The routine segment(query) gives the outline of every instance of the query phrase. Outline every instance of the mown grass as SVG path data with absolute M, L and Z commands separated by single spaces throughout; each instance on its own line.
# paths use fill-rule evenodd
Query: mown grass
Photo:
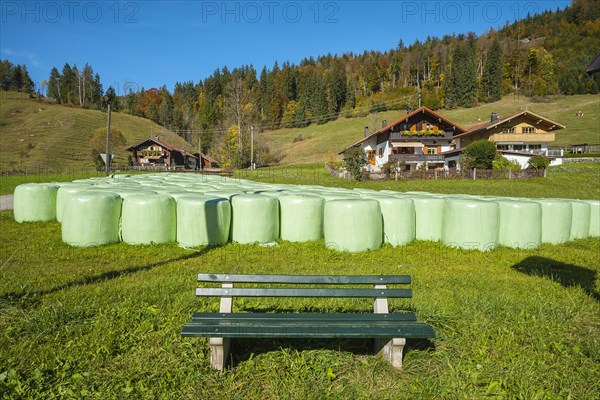
M 543 245 L 539 250 L 498 249 L 488 253 L 450 249 L 436 243 L 419 242 L 400 248 L 385 247 L 368 253 L 346 254 L 326 249 L 323 242 L 297 244 L 281 242 L 275 247 L 231 245 L 187 251 L 174 245 L 148 246 L 114 245 L 83 249 L 69 247 L 61 242 L 59 223 L 15 223 L 10 212 L 1 212 L 0 261 L 0 398 L 94 398 L 98 399 L 151 398 L 230 399 L 413 398 L 594 399 L 600 391 L 600 288 L 598 251 L 600 239 L 586 239 L 558 246 Z M 194 311 L 217 311 L 218 300 L 194 298 L 196 272 L 334 274 L 410 274 L 413 278 L 413 300 L 392 302 L 392 309 L 415 309 L 419 319 L 433 326 L 437 336 L 433 341 L 410 341 L 403 371 L 398 371 L 371 354 L 369 341 L 323 340 L 319 341 L 249 340 L 236 342 L 232 354 L 233 367 L 221 374 L 210 369 L 208 344 L 205 339 L 183 339 L 178 332 Z M 271 300 L 244 299 L 233 303 L 236 309 L 370 311 L 371 301 Z
M 35 172 L 40 169 L 48 169 L 66 172 L 72 168 L 87 169 L 94 168 L 94 163 L 90 141 L 95 130 L 106 127 L 107 119 L 106 112 L 68 107 L 61 105 L 38 102 L 21 93 L 0 91 L 0 168 L 4 171 L 20 171 Z M 113 149 L 117 157 L 115 161 L 120 165 L 126 165 L 127 161 L 125 148 L 135 144 L 146 138 L 160 135 L 163 140 L 185 149 L 192 150 L 189 144 L 178 135 L 167 130 L 147 119 L 122 113 L 111 113 L 111 127 L 121 131 L 126 140 L 126 146 L 120 149 Z
M 452 110 L 439 110 L 440 114 L 467 129 L 489 119 L 492 112 L 497 112 L 502 116 L 513 114 L 526 108 L 545 116 L 566 126 L 568 128 L 556 132 L 556 140 L 550 145 L 565 145 L 581 143 L 600 143 L 600 115 L 599 110 L 600 98 L 596 95 L 578 95 L 574 96 L 551 96 L 540 102 L 524 97 L 516 98 L 507 95 L 500 101 L 471 108 L 463 108 Z M 365 126 L 369 126 L 373 129 L 378 129 L 384 119 L 391 122 L 405 115 L 405 110 L 395 110 L 375 114 L 361 118 L 341 118 L 323 125 L 313 124 L 305 128 L 288 128 L 271 131 L 264 133 L 270 146 L 281 150 L 284 154 L 283 164 L 300 164 L 326 161 L 329 150 L 336 154 L 362 138 Z M 579 111 L 583 112 L 582 118 L 574 115 Z M 300 135 L 304 139 L 300 141 L 294 140 Z
M 553 167 L 548 169 L 546 178 L 538 178 L 511 180 L 506 179 L 492 180 L 451 179 L 427 180 L 385 180 L 361 182 L 351 181 L 335 177 L 325 170 L 323 164 L 312 164 L 278 167 L 260 168 L 256 170 L 244 170 L 236 171 L 235 176 L 240 179 L 248 179 L 271 183 L 306 184 L 346 188 L 365 188 L 374 190 L 421 191 L 436 193 L 455 193 L 523 197 L 549 197 L 591 199 L 600 199 L 600 163 L 576 163 Z

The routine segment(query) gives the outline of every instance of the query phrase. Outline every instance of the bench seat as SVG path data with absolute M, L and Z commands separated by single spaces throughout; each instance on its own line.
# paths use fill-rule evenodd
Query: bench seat
M 361 313 L 296 314 L 290 313 L 195 313 L 190 322 L 186 323 L 181 333 L 185 337 L 218 337 L 241 338 L 389 338 L 393 337 L 416 338 L 434 337 L 434 333 L 431 327 L 416 320 L 416 316 L 412 313 L 367 314 Z

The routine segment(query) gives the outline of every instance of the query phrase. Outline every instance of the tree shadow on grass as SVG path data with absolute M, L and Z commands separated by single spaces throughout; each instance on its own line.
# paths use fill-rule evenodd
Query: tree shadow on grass
M 535 256 L 531 256 L 512 266 L 512 268 L 518 271 L 532 276 L 536 276 L 548 278 L 558 283 L 567 288 L 577 286 L 581 287 L 583 291 L 597 301 L 600 301 L 600 295 L 595 288 L 596 271 L 587 268 L 565 263 L 547 258 Z
M 228 366 L 234 369 L 243 363 L 258 355 L 276 351 L 282 348 L 298 351 L 325 350 L 349 352 L 356 356 L 362 357 L 374 355 L 374 339 L 362 339 L 330 338 L 308 339 L 275 338 L 267 339 L 248 339 L 232 339 L 228 363 Z M 431 340 L 425 339 L 407 339 L 404 349 L 404 357 L 410 350 L 435 350 L 435 345 Z
M 0 296 L 0 309 L 3 308 L 3 303 L 6 303 L 23 307 L 30 307 L 40 302 L 42 296 L 47 295 L 77 286 L 91 285 L 97 283 L 119 278 L 125 276 L 152 269 L 175 262 L 197 258 L 207 253 L 215 247 L 208 246 L 196 252 L 179 257 L 157 262 L 151 263 L 145 265 L 131 266 L 123 269 L 107 271 L 97 275 L 83 277 L 79 279 L 49 289 L 37 291 L 13 292 Z

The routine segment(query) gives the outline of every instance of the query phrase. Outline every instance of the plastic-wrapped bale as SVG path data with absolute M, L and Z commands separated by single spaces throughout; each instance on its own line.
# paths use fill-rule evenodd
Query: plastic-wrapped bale
M 49 183 L 28 183 L 19 185 L 15 188 L 13 200 L 13 209 L 15 221 L 20 222 L 52 221 L 56 219 L 56 199 L 58 188 L 57 184 Z
M 500 214 L 498 243 L 502 245 L 513 248 L 528 249 L 538 248 L 541 243 L 542 235 L 542 208 L 539 203 L 530 201 L 515 201 L 502 199 L 498 199 Z
M 232 213 L 232 241 L 240 243 L 265 243 L 275 241 L 279 236 L 279 202 L 277 198 L 260 195 L 255 195 L 242 194 L 231 197 Z
M 83 247 L 97 246 L 119 242 L 119 228 L 122 200 L 118 194 L 108 192 L 92 191 L 80 191 L 67 196 L 63 210 L 61 230 L 62 230 L 62 241 L 72 246 Z
M 345 193 L 338 193 L 334 192 L 328 193 L 323 192 L 319 194 L 315 193 L 314 194 L 321 197 L 327 202 L 329 201 L 340 200 L 357 199 L 361 199 L 361 198 L 358 194 L 353 195 L 349 195 Z
M 580 239 L 587 238 L 589 235 L 590 228 L 591 208 L 590 203 L 583 201 L 570 200 L 572 207 L 572 221 L 570 235 L 570 240 Z
M 253 193 L 258 194 L 276 198 L 289 194 L 290 193 L 285 191 L 279 190 L 259 190 Z
M 69 195 L 73 193 L 76 193 L 87 190 L 89 189 L 91 185 L 81 184 L 76 184 L 64 185 L 58 188 L 56 198 L 56 218 L 58 222 L 62 222 L 62 217 L 66 201 Z
M 384 242 L 389 243 L 393 246 L 399 246 L 408 244 L 414 240 L 416 227 L 415 218 L 415 212 L 413 200 L 408 198 L 386 197 L 380 195 L 373 198 L 379 202 L 383 221 Z
M 123 202 L 121 229 L 122 240 L 127 243 L 134 244 L 168 243 L 176 241 L 176 203 L 173 198 L 165 194 L 150 194 L 152 195 L 134 196 L 126 197 Z
M 227 199 L 211 196 L 204 196 L 185 196 L 178 199 L 177 204 L 177 242 L 183 247 L 194 247 L 204 245 L 222 245 L 228 242 L 230 233 L 231 215 L 231 208 L 230 203 Z
M 585 200 L 591 206 L 590 213 L 590 225 L 589 236 L 594 237 L 600 237 L 600 201 L 596 200 Z
M 479 200 L 463 199 L 446 199 L 443 215 L 442 242 L 451 247 L 455 247 L 472 250 L 488 251 L 496 248 L 498 244 L 499 226 L 499 206 L 497 202 L 488 202 Z
M 187 191 L 183 191 L 179 192 L 175 192 L 165 193 L 166 194 L 173 198 L 177 203 L 180 199 L 184 197 L 201 197 L 204 195 L 203 194 L 195 192 Z
M 239 190 L 231 190 L 227 189 L 227 190 L 223 189 L 225 190 L 215 190 L 207 191 L 206 190 L 205 195 L 207 195 L 226 198 L 231 201 L 233 197 L 240 195 L 244 195 L 247 194 L 243 191 Z
M 572 222 L 572 207 L 571 202 L 567 200 L 549 199 L 536 199 L 535 201 L 541 204 L 542 208 L 542 243 L 559 244 L 566 242 L 570 239 L 571 226 Z
M 280 233 L 281 239 L 294 242 L 303 242 L 320 240 L 323 236 L 323 225 L 324 199 L 318 196 L 297 194 L 286 194 L 279 197 L 281 222 L 280 227 Z
M 383 240 L 383 224 L 379 202 L 371 199 L 344 199 L 327 201 L 324 207 L 324 234 L 325 242 L 327 247 L 333 249 L 352 253 L 378 249 L 381 245 Z
M 417 240 L 436 241 L 440 241 L 442 238 L 442 229 L 445 199 L 441 198 L 418 196 L 407 197 L 413 200 L 415 211 L 415 226 L 416 224 L 415 236 Z

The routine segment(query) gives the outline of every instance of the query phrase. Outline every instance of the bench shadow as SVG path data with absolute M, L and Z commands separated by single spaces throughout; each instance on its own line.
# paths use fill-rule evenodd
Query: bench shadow
M 236 339 L 231 339 L 231 345 L 228 363 L 228 367 L 234 369 L 243 363 L 259 355 L 277 351 L 281 348 L 284 348 L 300 352 L 314 350 L 325 350 L 349 352 L 356 356 L 362 357 L 375 355 L 374 348 L 374 339 L 323 338 L 317 339 L 284 339 L 280 338 L 262 339 Z M 404 357 L 409 352 L 413 350 L 435 350 L 435 345 L 430 339 L 407 339 L 404 349 Z
M 600 301 L 600 293 L 595 290 L 595 281 L 597 272 L 588 268 L 565 263 L 555 260 L 537 256 L 530 256 L 511 267 L 515 270 L 528 275 L 547 278 L 562 285 L 567 288 L 572 287 L 579 286 L 584 292 L 597 301 Z
M 231 344 L 228 363 L 228 367 L 235 369 L 242 363 L 258 355 L 276 351 L 281 348 L 299 351 L 326 350 L 349 352 L 356 356 L 362 357 L 375 355 L 374 348 L 374 339 L 362 338 L 351 339 L 347 338 L 272 338 L 265 339 L 254 338 L 233 338 Z M 435 344 L 430 339 L 407 339 L 404 349 L 404 355 L 411 350 L 435 350 Z M 301 308 L 277 308 L 276 313 L 314 313 L 324 312 L 320 308 L 305 307 Z M 257 313 L 275 311 L 271 308 L 255 307 L 243 307 L 243 312 Z M 332 313 L 348 313 L 342 308 L 327 309 Z M 391 312 L 414 311 L 405 309 Z
M 167 260 L 151 263 L 144 265 L 131 266 L 123 269 L 107 271 L 97 275 L 87 276 L 81 278 L 46 290 L 18 292 L 11 292 L 0 296 L 0 310 L 2 307 L 2 303 L 14 304 L 18 303 L 21 307 L 30 307 L 40 302 L 40 297 L 71 288 L 71 287 L 89 285 L 114 279 L 144 271 L 146 271 L 168 264 L 175 262 L 197 258 L 207 253 L 215 247 L 208 246 L 193 253 Z

